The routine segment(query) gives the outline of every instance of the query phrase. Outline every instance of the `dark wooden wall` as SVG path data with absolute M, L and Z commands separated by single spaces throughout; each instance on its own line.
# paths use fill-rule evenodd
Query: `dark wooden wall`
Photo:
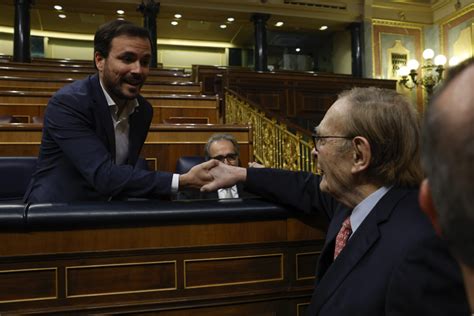
M 193 67 L 195 73 L 193 79 L 197 82 L 201 82 L 205 93 L 218 93 L 222 96 L 225 88 L 233 90 L 258 105 L 272 115 L 284 118 L 306 129 L 310 130 L 319 123 L 327 110 L 341 92 L 356 87 L 376 86 L 381 88 L 396 89 L 396 80 L 387 80 L 356 78 L 347 75 L 327 74 L 322 74 L 311 72 L 278 71 L 274 72 L 256 72 L 247 68 L 200 66 Z

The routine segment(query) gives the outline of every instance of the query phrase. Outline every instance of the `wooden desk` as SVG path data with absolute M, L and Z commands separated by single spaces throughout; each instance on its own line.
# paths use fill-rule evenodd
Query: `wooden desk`
M 0 76 L 0 90 L 4 91 L 13 90 L 44 92 L 54 92 L 66 85 L 75 81 L 77 79 L 67 78 L 41 78 L 12 76 Z M 141 92 L 148 94 L 202 94 L 201 89 L 201 84 L 192 82 L 179 82 L 161 81 L 147 80 L 142 88 Z
M 28 219 L 40 209 L 49 213 L 52 222 L 45 227 L 47 214 L 40 212 L 41 228 L 0 230 L 0 313 L 4 314 L 57 313 L 63 315 L 68 313 L 93 315 L 119 313 L 174 316 L 181 315 L 259 315 L 294 316 L 301 315 L 311 296 L 316 262 L 323 243 L 325 226 L 315 218 L 284 216 L 277 210 L 275 215 L 268 212 L 264 217 L 258 215 L 259 206 L 245 208 L 243 217 L 225 216 L 226 210 L 218 201 L 202 203 L 198 202 L 181 203 L 178 208 L 169 206 L 172 202 L 151 201 L 143 208 L 141 202 L 130 202 L 116 210 L 110 209 L 116 204 L 106 203 L 86 206 L 87 214 L 81 216 L 82 221 L 99 224 L 92 220 L 96 210 L 103 214 L 109 210 L 111 222 L 125 210 L 132 218 L 135 211 L 145 220 L 149 216 L 148 223 L 129 223 L 88 227 L 78 223 L 73 228 L 57 219 L 74 213 L 74 205 L 33 205 L 28 207 Z M 159 219 L 159 211 L 189 213 L 174 220 Z M 199 215 L 207 210 L 213 210 L 205 217 Z M 241 202 L 232 206 L 238 213 Z M 98 222 L 106 219 L 99 216 Z
M 154 110 L 152 122 L 158 124 L 171 117 L 182 117 L 207 118 L 208 123 L 213 124 L 219 123 L 219 100 L 217 96 L 182 94 L 162 94 L 150 93 L 145 91 L 142 95 L 150 102 Z M 47 104 L 54 92 L 50 91 L 31 91 L 9 90 L 0 90 L 0 115 L 9 115 L 29 117 L 38 116 L 44 116 L 44 112 Z M 26 121 L 31 123 L 31 118 Z
M 46 78 L 66 78 L 81 79 L 96 72 L 95 68 L 87 67 L 59 67 L 43 65 L 39 66 L 24 65 L 24 64 L 9 66 L 8 63 L 0 63 L 0 76 L 14 76 L 23 77 Z M 157 69 L 150 71 L 148 78 L 152 80 L 176 82 L 187 82 L 191 81 L 191 74 L 165 70 Z
M 249 161 L 253 161 L 252 140 L 252 131 L 250 127 L 241 125 L 209 125 L 187 124 L 152 124 L 143 148 L 141 154 L 141 156 L 147 159 L 151 170 L 157 170 L 174 172 L 177 159 L 182 156 L 204 156 L 204 146 L 212 135 L 216 133 L 230 133 L 236 138 L 240 147 L 241 157 L 241 164 L 246 167 Z M 42 132 L 42 125 L 38 124 L 23 124 L 16 123 L 12 124 L 0 124 L 0 156 L 38 156 Z

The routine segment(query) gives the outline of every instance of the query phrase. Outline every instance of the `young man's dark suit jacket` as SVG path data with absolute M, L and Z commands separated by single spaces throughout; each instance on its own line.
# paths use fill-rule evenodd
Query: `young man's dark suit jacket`
M 307 212 L 325 212 L 330 220 L 324 248 L 321 253 L 316 272 L 315 288 L 309 309 L 309 315 L 338 316 L 429 315 L 469 315 L 469 309 L 459 269 L 443 242 L 437 237 L 429 221 L 419 208 L 417 191 L 403 188 L 391 188 L 376 205 L 349 240 L 337 259 L 333 262 L 335 238 L 350 210 L 319 190 L 320 177 L 308 173 L 269 169 L 249 168 L 245 185 L 248 190 L 270 199 L 287 205 L 291 208 Z
M 137 97 L 139 105 L 130 117 L 129 144 L 129 156 L 126 165 L 115 165 L 115 140 L 113 123 L 106 99 L 96 74 L 83 80 L 77 81 L 59 90 L 49 101 L 45 114 L 42 139 L 37 168 L 24 198 L 25 202 L 66 202 L 84 200 L 107 200 L 111 198 L 156 196 L 170 193 L 172 173 L 147 171 L 135 167 L 141 149 L 144 143 L 152 118 L 153 111 L 151 105 L 141 96 Z

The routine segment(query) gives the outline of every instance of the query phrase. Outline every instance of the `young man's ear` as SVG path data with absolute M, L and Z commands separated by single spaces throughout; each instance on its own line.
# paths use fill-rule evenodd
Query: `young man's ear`
M 430 220 L 436 232 L 440 236 L 442 236 L 442 231 L 438 220 L 438 216 L 433 202 L 432 195 L 428 179 L 424 179 L 421 185 L 419 193 L 419 202 L 422 209 L 427 216 Z
M 95 52 L 94 55 L 94 61 L 96 66 L 99 71 L 101 71 L 103 70 L 103 66 L 105 61 L 105 59 L 99 52 Z
M 352 172 L 355 173 L 368 169 L 371 159 L 371 148 L 369 143 L 367 139 L 363 137 L 357 136 L 352 140 L 353 150 L 353 163 Z

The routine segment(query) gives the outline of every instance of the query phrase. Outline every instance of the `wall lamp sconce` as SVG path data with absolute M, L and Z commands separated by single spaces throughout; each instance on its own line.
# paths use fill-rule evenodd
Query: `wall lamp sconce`
M 445 69 L 444 66 L 448 59 L 443 55 L 438 55 L 434 58 L 435 52 L 431 49 L 427 49 L 423 51 L 424 64 L 421 67 L 421 73 L 416 72 L 420 66 L 420 64 L 415 58 L 408 61 L 406 66 L 402 66 L 398 71 L 398 74 L 401 78 L 398 83 L 409 89 L 413 89 L 417 86 L 422 86 L 427 91 L 428 95 L 431 95 L 435 86 L 442 80 L 443 73 Z

